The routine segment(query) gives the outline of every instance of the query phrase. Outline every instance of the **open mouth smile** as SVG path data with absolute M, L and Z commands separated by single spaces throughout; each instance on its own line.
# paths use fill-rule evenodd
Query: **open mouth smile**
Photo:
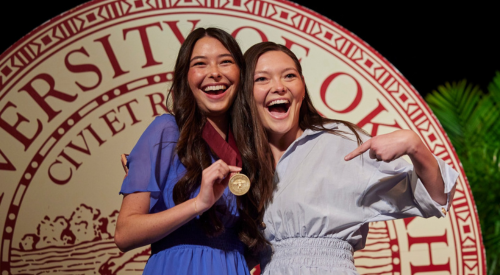
M 287 99 L 277 99 L 270 101 L 266 106 L 266 107 L 268 111 L 271 115 L 272 116 L 276 118 L 282 118 L 286 117 L 290 108 L 290 101 Z
M 219 95 L 223 94 L 227 91 L 228 87 L 228 85 L 220 84 L 218 85 L 213 85 L 207 86 L 202 89 L 203 92 L 209 95 Z

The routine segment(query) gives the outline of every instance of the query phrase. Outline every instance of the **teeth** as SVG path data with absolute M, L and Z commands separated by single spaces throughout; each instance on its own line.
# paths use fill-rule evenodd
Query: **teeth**
M 204 91 L 211 91 L 222 90 L 226 88 L 226 86 L 224 85 L 216 85 L 214 86 L 209 86 L 204 89 Z
M 272 101 L 267 105 L 270 106 L 278 104 L 285 104 L 289 103 L 289 101 L 285 99 L 280 99 Z

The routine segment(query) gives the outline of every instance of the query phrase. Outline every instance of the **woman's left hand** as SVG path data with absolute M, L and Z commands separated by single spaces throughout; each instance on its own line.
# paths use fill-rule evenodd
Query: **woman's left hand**
M 368 150 L 369 150 L 369 157 L 378 161 L 390 162 L 406 154 L 412 155 L 419 146 L 423 144 L 417 134 L 410 130 L 399 130 L 394 132 L 374 137 L 365 142 L 343 158 L 348 161 L 362 154 Z

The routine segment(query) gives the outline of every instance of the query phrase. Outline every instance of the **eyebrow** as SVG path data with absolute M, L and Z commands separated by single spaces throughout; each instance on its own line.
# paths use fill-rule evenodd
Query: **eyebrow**
M 207 57 L 205 56 L 195 56 L 191 58 L 190 62 L 191 62 L 196 59 L 207 59 Z M 234 57 L 230 54 L 229 53 L 225 54 L 222 54 L 216 57 L 218 58 L 225 57 L 229 57 L 233 58 Z
M 284 69 L 283 68 L 282 72 L 289 71 L 287 70 L 292 70 L 296 72 L 298 72 L 298 70 L 296 68 L 292 67 L 288 67 Z M 254 74 L 263 73 L 268 73 L 268 71 L 255 71 Z
M 285 68 L 282 72 L 289 71 L 287 70 L 299 71 L 294 67 L 287 67 L 289 68 Z

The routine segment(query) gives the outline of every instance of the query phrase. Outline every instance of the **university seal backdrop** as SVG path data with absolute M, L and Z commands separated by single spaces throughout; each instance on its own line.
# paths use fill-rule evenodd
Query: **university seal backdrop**
M 472 195 L 459 161 L 442 128 L 417 92 L 391 64 L 360 39 L 334 22 L 314 12 L 287 1 L 273 0 L 108 0 L 89 2 L 49 21 L 19 41 L 0 56 L 0 224 L 2 239 L 0 252 L 1 274 L 141 274 L 150 252 L 147 246 L 122 254 L 113 243 L 113 235 L 121 199 L 118 194 L 124 174 L 119 159 L 120 154 L 130 151 L 153 117 L 165 112 L 165 95 L 172 79 L 172 70 L 179 47 L 188 33 L 195 27 L 218 27 L 232 33 L 244 51 L 255 43 L 268 40 L 284 44 L 297 54 L 304 68 L 305 78 L 315 106 L 324 116 L 352 121 L 374 135 L 386 133 L 399 129 L 411 129 L 419 135 L 432 152 L 461 173 L 452 209 L 445 219 L 427 219 L 415 218 L 371 224 L 366 248 L 355 253 L 355 263 L 360 274 L 483 274 L 485 270 L 484 250 Z

